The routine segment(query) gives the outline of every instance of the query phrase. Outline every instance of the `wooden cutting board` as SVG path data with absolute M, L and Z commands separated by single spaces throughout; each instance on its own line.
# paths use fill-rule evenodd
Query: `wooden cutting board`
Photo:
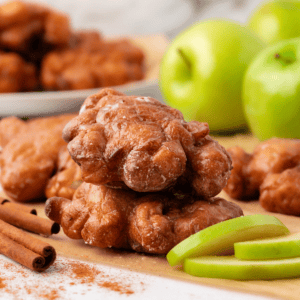
M 215 287 L 247 292 L 260 295 L 271 296 L 278 299 L 299 299 L 300 291 L 300 278 L 283 280 L 261 281 L 241 281 L 217 279 L 201 278 L 194 277 L 184 273 L 180 268 L 174 268 L 169 266 L 164 256 L 157 256 L 137 253 L 113 249 L 101 249 L 87 245 L 81 240 L 72 240 L 65 236 L 63 232 L 48 238 L 38 237 L 46 241 L 55 247 L 59 255 L 65 256 L 107 265 L 115 266 L 150 274 L 172 278 L 178 280 L 202 284 Z M 273 215 L 277 217 L 293 232 L 300 231 L 300 217 L 281 215 L 267 212 L 259 205 L 258 201 L 242 202 L 232 200 L 222 191 L 221 196 L 231 201 L 238 203 L 242 208 L 245 215 L 256 214 L 256 213 Z M 247 151 L 251 152 L 258 142 L 258 140 L 250 135 L 238 135 L 230 137 L 219 137 L 215 138 L 226 148 L 237 145 L 241 146 Z M 37 209 L 39 216 L 44 216 L 44 203 L 31 203 L 26 205 Z

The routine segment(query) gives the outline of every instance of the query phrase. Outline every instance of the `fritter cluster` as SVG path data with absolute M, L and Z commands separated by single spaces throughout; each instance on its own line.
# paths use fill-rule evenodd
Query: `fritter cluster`
M 76 31 L 71 26 L 71 21 L 68 15 L 55 10 L 45 5 L 17 0 L 13 0 L 0 5 L 0 77 L 2 78 L 0 86 L 0 93 L 48 90 L 76 90 L 118 85 L 143 79 L 145 74 L 144 59 L 144 53 L 128 39 L 116 39 L 112 41 L 105 40 L 98 31 Z
M 292 215 L 300 215 L 300 141 L 291 139 L 282 139 L 274 138 L 267 141 L 260 143 L 254 150 L 252 154 L 246 153 L 242 148 L 238 146 L 228 149 L 233 161 L 233 169 L 229 180 L 224 190 L 231 198 L 242 200 L 251 200 L 259 198 L 260 203 L 262 207 L 269 211 Z

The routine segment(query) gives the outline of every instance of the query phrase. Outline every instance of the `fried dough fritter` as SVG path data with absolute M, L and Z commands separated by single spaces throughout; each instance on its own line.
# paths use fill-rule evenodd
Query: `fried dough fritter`
M 299 178 L 300 154 L 300 140 L 292 139 L 282 139 L 274 138 L 259 144 L 254 150 L 252 154 L 248 154 L 241 147 L 235 147 L 228 149 L 233 161 L 233 170 L 224 191 L 232 198 L 242 200 L 251 200 L 259 198 L 261 204 L 266 210 L 286 214 L 300 215 L 300 201 L 298 196 L 300 194 L 297 190 Z
M 127 39 L 120 39 L 116 41 L 105 41 L 98 32 L 92 31 L 83 31 L 75 34 L 75 46 L 53 51 L 46 55 L 42 62 L 41 75 L 41 83 L 46 90 L 70 90 L 87 89 L 101 87 L 121 85 L 133 81 L 144 79 L 144 53 Z
M 300 166 L 298 166 L 293 168 L 287 169 L 280 173 L 269 174 L 263 182 L 260 188 L 260 194 L 259 201 L 262 207 L 268 211 L 275 212 L 283 214 L 300 216 Z
M 165 254 L 178 243 L 189 236 L 207 227 L 220 222 L 243 215 L 242 211 L 239 206 L 220 198 L 213 198 L 206 201 L 190 193 L 181 195 L 161 192 L 148 194 L 109 188 L 102 185 L 98 186 L 86 183 L 82 183 L 75 193 L 72 201 L 61 197 L 54 197 L 47 200 L 45 208 L 45 212 L 48 217 L 56 222 L 60 223 L 66 235 L 73 239 L 83 239 L 88 244 L 102 248 L 110 247 L 132 249 L 138 252 L 144 252 L 156 254 Z
M 4 191 L 12 200 L 23 202 L 45 197 L 45 189 L 48 181 L 56 170 L 58 155 L 61 148 L 67 146 L 62 137 L 62 130 L 68 121 L 69 121 L 76 115 L 62 115 L 60 116 L 33 119 L 26 122 L 22 121 L 16 122 L 11 131 L 9 126 L 17 119 L 13 117 L 5 118 L 0 122 L 0 138 L 2 150 L 0 157 L 0 166 L 1 168 L 0 181 Z M 8 130 L 6 134 L 6 127 Z
M 30 91 L 36 88 L 38 84 L 37 71 L 35 65 L 26 62 L 21 56 L 16 53 L 5 53 L 0 51 L 0 93 L 12 93 L 17 92 Z
M 13 139 L 16 135 L 27 129 L 26 122 L 19 118 L 14 116 L 10 116 L 10 117 L 3 118 L 0 122 L 0 154 L 5 146 L 9 143 L 9 141 Z
M 83 181 L 99 185 L 104 184 L 111 187 L 119 188 L 125 185 L 131 189 L 140 192 L 152 192 L 164 190 L 175 184 L 180 177 L 187 178 L 189 183 L 201 197 L 210 198 L 218 194 L 226 184 L 230 175 L 231 165 L 231 159 L 225 149 L 210 137 L 207 123 L 194 122 L 185 122 L 182 115 L 179 111 L 164 104 L 155 99 L 147 97 L 127 96 L 112 89 L 107 88 L 87 98 L 83 104 L 79 116 L 70 121 L 63 130 L 63 137 L 68 143 L 68 149 L 72 157 L 81 167 Z
M 55 11 L 43 5 L 15 0 L 16 1 L 10 1 L 0 6 L 0 47 L 9 51 L 15 51 L 21 53 L 30 61 L 37 61 L 53 46 L 65 46 L 69 44 L 71 37 L 70 21 L 67 15 Z

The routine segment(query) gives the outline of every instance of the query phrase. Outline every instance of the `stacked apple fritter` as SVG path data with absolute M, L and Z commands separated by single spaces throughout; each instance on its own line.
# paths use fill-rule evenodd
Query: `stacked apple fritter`
M 60 223 L 66 234 L 72 238 L 82 238 L 89 244 L 101 247 L 131 248 L 136 251 L 165 254 L 175 245 L 193 233 L 221 221 L 240 216 L 244 213 L 237 205 L 215 196 L 219 193 L 226 184 L 232 167 L 230 157 L 223 147 L 210 137 L 208 124 L 198 122 L 186 122 L 179 111 L 163 104 L 157 100 L 149 97 L 127 96 L 112 89 L 107 88 L 87 98 L 83 104 L 79 114 L 66 125 L 63 131 L 63 137 L 68 144 L 68 149 L 72 157 L 80 167 L 84 183 L 77 189 L 72 201 L 62 197 L 53 197 L 47 200 L 45 210 L 48 217 Z

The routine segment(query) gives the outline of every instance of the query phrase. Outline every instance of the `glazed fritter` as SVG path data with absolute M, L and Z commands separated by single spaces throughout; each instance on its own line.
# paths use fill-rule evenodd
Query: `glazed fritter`
M 66 143 L 62 138 L 62 131 L 67 122 L 71 120 L 75 115 L 69 115 L 57 116 L 33 119 L 25 122 L 20 120 L 16 122 L 16 117 L 3 118 L 0 122 L 0 140 L 2 149 L 0 157 L 0 168 L 1 166 L 0 181 L 1 185 L 5 193 L 13 200 L 23 202 L 45 197 L 45 189 L 49 179 L 56 173 L 59 152 L 62 147 L 66 147 Z M 14 126 L 11 129 L 9 125 L 15 122 Z
M 144 79 L 144 53 L 130 41 L 126 39 L 119 39 L 115 41 L 107 41 L 103 39 L 98 32 L 92 31 L 83 31 L 75 34 L 74 39 L 74 45 L 65 49 L 53 51 L 47 54 L 42 62 L 41 75 L 41 83 L 45 90 L 70 90 L 85 89 L 121 85 L 133 81 Z
M 112 89 L 107 88 L 87 98 L 81 108 L 79 116 L 70 121 L 63 130 L 63 137 L 68 144 L 68 149 L 72 157 L 81 168 L 83 181 L 99 185 L 104 184 L 111 187 L 120 188 L 127 187 L 139 192 L 152 192 L 164 190 L 172 186 L 181 178 L 189 183 L 200 197 L 210 198 L 218 194 L 226 184 L 230 175 L 231 165 L 231 159 L 226 150 L 209 136 L 208 123 L 193 122 L 185 122 L 181 112 L 166 105 L 153 98 L 133 96 L 127 96 Z
M 34 64 L 26 62 L 21 56 L 16 53 L 5 53 L 0 51 L 0 93 L 12 93 L 19 92 L 30 91 L 36 88 L 38 84 L 37 74 L 37 70 Z
M 37 62 L 42 58 L 45 53 L 54 47 L 61 47 L 69 45 L 72 33 L 68 16 L 43 5 L 15 0 L 16 1 L 10 1 L 0 6 L 0 48 L 8 51 L 12 51 L 20 53 L 28 60 L 33 62 Z
M 161 193 L 138 193 L 133 191 L 108 188 L 102 185 L 98 186 L 87 183 L 83 183 L 76 191 L 72 200 L 54 196 L 46 201 L 45 212 L 48 217 L 56 222 L 60 223 L 66 235 L 73 239 L 83 239 L 88 244 L 102 248 L 110 247 L 132 249 L 138 252 L 144 252 L 156 254 L 165 254 L 173 247 L 187 237 L 207 227 L 220 222 L 243 215 L 242 211 L 238 205 L 217 197 L 205 201 L 192 193 L 183 194 Z
M 300 140 L 294 139 L 282 139 L 274 138 L 259 144 L 254 150 L 252 154 L 247 153 L 240 147 L 235 147 L 228 149 L 233 161 L 233 168 L 230 179 L 228 181 L 227 185 L 224 189 L 227 194 L 234 199 L 247 200 L 259 199 L 260 203 L 266 210 L 286 214 L 300 215 L 299 183 L 300 151 Z

